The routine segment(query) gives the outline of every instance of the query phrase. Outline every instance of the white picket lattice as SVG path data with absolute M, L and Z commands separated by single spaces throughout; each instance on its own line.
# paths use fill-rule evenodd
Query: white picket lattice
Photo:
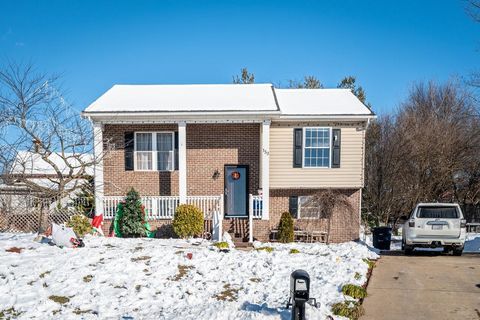
M 144 197 L 141 197 L 141 201 L 145 208 L 148 220 L 173 219 L 175 211 L 180 203 L 180 199 L 179 196 L 148 196 Z M 206 220 L 212 219 L 215 212 L 221 213 L 223 219 L 223 198 L 221 194 L 220 196 L 187 196 L 186 202 L 199 208 L 204 214 Z M 118 204 L 126 198 L 119 196 L 105 196 L 103 200 L 103 209 L 104 219 L 113 219 Z

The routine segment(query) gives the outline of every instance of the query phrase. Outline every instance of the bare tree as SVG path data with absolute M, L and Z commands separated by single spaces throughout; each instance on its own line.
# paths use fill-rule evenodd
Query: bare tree
M 58 77 L 39 72 L 30 64 L 17 64 L 12 62 L 0 69 L 0 146 L 0 164 L 3 180 L 10 183 L 14 182 L 28 187 L 32 192 L 49 197 L 61 196 L 79 189 L 91 173 L 96 160 L 93 156 L 93 137 L 90 123 L 79 115 L 65 99 L 57 84 Z M 46 173 L 39 172 L 37 167 L 39 162 Z
M 478 0 L 468 0 L 466 10 L 468 15 L 469 14 L 475 22 L 480 22 L 480 1 Z
M 406 214 L 419 202 L 457 202 L 462 205 L 479 202 L 480 187 L 480 125 L 478 117 L 471 116 L 478 113 L 472 95 L 458 83 L 452 82 L 442 85 L 432 83 L 418 84 L 411 91 L 409 96 L 401 106 L 394 118 L 383 118 L 368 128 L 366 142 L 366 161 L 363 218 L 372 224 L 385 224 L 389 222 L 395 223 L 400 216 Z
M 330 240 L 330 235 L 332 220 L 335 211 L 342 211 L 342 217 L 348 217 L 353 215 L 354 211 L 351 203 L 346 195 L 336 190 L 326 189 L 317 192 L 311 196 L 308 197 L 306 203 L 302 204 L 302 217 L 308 217 L 307 223 L 315 223 L 320 219 L 327 219 L 327 244 Z M 347 219 L 345 220 L 352 221 Z
M 255 77 L 253 73 L 249 73 L 247 68 L 246 67 L 241 69 L 241 75 L 239 76 L 237 75 L 233 77 L 233 83 L 236 84 L 253 84 L 255 81 Z
M 290 80 L 289 83 L 289 88 L 310 89 L 319 89 L 323 88 L 323 86 L 321 82 L 314 76 L 305 76 L 303 80 L 302 81 Z

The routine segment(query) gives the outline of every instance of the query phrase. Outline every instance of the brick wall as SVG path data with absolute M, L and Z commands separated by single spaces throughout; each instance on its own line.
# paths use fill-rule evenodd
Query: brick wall
M 224 164 L 241 164 L 249 166 L 249 192 L 256 194 L 259 187 L 260 139 L 260 129 L 259 124 L 187 124 L 187 195 L 218 195 L 224 192 Z M 142 195 L 178 195 L 178 171 L 169 172 L 143 171 L 125 171 L 124 164 L 124 133 L 131 131 L 177 131 L 177 124 L 162 124 L 154 125 L 144 124 L 142 125 L 105 125 L 104 132 L 105 148 L 109 148 L 104 159 L 104 195 L 125 195 L 129 188 L 134 187 Z M 219 175 L 214 175 L 217 170 Z
M 229 164 L 240 164 L 249 166 L 249 193 L 256 194 L 259 187 L 260 140 L 260 129 L 259 124 L 187 124 L 187 195 L 219 195 L 224 193 L 224 165 Z M 219 173 L 218 178 L 213 176 L 217 170 Z

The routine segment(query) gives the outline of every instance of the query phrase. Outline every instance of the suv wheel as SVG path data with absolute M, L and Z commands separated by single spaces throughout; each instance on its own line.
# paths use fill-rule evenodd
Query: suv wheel
M 454 248 L 452 253 L 454 257 L 455 256 L 461 256 L 463 252 L 463 247 L 458 247 L 460 248 Z

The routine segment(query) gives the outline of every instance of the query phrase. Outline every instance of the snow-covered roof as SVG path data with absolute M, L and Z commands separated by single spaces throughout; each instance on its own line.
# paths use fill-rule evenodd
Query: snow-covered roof
M 35 175 L 55 175 L 56 172 L 52 165 L 42 159 L 39 154 L 29 151 L 18 151 L 10 171 L 12 174 Z M 80 167 L 79 158 L 83 162 L 89 164 L 93 163 L 93 156 L 90 154 L 75 155 L 70 153 L 65 154 L 65 159 L 56 153 L 52 153 L 48 159 L 56 165 L 61 172 L 67 174 L 69 170 L 66 161 L 73 167 Z M 89 175 L 93 175 L 93 165 L 91 165 L 86 167 L 86 173 Z M 77 173 L 79 169 L 74 169 L 74 173 Z
M 365 115 L 371 114 L 371 110 L 364 105 L 349 89 L 275 89 L 276 94 L 282 115 Z
M 275 89 L 272 84 L 201 84 L 199 85 L 115 85 L 84 110 L 84 116 L 101 116 L 105 118 L 116 116 L 130 116 L 147 117 L 153 113 L 165 115 L 182 114 L 182 116 L 205 117 L 205 113 L 230 115 L 235 114 L 247 114 L 259 116 L 269 115 L 273 117 L 286 118 L 299 116 L 314 117 L 334 117 L 338 116 L 371 117 L 375 115 L 348 89 Z
M 88 107 L 85 112 L 133 112 L 137 111 L 146 112 L 152 111 L 161 112 L 190 112 L 213 111 L 277 111 L 278 107 L 274 98 L 273 88 L 271 84 L 201 84 L 197 85 L 115 85 Z

